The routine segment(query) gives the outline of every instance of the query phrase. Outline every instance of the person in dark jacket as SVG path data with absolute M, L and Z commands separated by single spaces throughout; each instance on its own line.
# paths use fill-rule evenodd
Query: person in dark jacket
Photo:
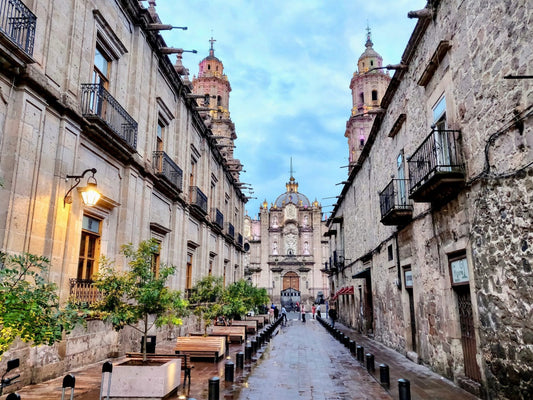
M 329 316 L 331 320 L 332 327 L 334 327 L 336 319 L 337 319 L 337 312 L 335 308 L 330 308 L 329 311 Z

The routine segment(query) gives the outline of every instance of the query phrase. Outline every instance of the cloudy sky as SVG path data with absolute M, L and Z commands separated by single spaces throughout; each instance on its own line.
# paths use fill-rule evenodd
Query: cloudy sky
M 198 74 L 198 63 L 208 55 L 211 35 L 215 40 L 215 54 L 222 62 L 232 88 L 229 108 L 237 133 L 235 155 L 245 167 L 240 180 L 252 185 L 256 199 L 250 199 L 246 207 L 249 216 L 256 217 L 261 203 L 266 199 L 270 205 L 285 189 L 285 184 L 290 178 L 290 160 L 292 156 L 294 176 L 299 185 L 299 190 L 312 201 L 316 199 L 322 204 L 324 214 L 329 214 L 342 186 L 337 184 L 347 178 L 348 151 L 347 140 L 344 136 L 346 123 L 352 106 L 349 85 L 359 57 L 365 49 L 366 27 L 370 26 L 374 49 L 384 58 L 384 65 L 398 63 L 417 20 L 407 19 L 407 12 L 425 7 L 426 0 L 383 0 L 379 1 L 343 0 L 157 0 L 156 9 L 163 23 L 188 27 L 187 31 L 177 30 L 161 32 L 168 46 L 198 51 L 198 54 L 184 53 L 184 64 L 192 76 Z

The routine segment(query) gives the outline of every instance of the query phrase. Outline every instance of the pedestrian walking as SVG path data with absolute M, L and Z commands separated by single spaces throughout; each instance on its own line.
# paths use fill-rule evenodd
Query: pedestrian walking
M 316 309 L 317 316 L 321 318 L 321 313 L 320 304 L 319 304 Z
M 274 322 L 274 310 L 273 308 L 269 308 L 268 312 L 269 316 L 269 321 L 270 323 Z
M 285 321 L 283 322 L 287 323 L 287 312 L 284 306 L 283 305 L 281 310 L 282 318 L 282 322 Z
M 301 308 L 302 323 L 303 321 L 305 324 L 306 320 L 305 307 L 302 303 Z
M 330 308 L 329 311 L 329 316 L 331 320 L 332 327 L 334 327 L 335 323 L 335 321 L 337 318 L 337 313 L 335 308 Z
M 316 307 L 317 306 L 313 305 L 311 311 L 312 309 L 312 318 L 315 319 Z

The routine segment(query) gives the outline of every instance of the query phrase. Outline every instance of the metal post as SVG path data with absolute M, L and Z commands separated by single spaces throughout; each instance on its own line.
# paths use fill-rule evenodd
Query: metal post
M 368 371 L 370 372 L 374 372 L 375 370 L 374 355 L 370 353 L 367 353 L 366 356 L 366 366 Z
M 102 399 L 103 395 L 104 381 L 106 372 L 107 373 L 109 373 L 108 378 L 107 393 L 106 400 L 109 400 L 110 394 L 111 382 L 112 372 L 113 366 L 111 362 L 107 361 L 102 366 L 102 372 L 101 387 L 99 400 Z
M 233 382 L 234 380 L 234 363 L 230 360 L 228 359 L 225 363 L 225 381 L 228 382 Z
M 209 379 L 208 398 L 208 400 L 219 400 L 219 381 L 220 381 L 219 377 L 216 377 L 216 376 Z
M 380 371 L 380 381 L 381 385 L 387 388 L 391 387 L 390 386 L 390 381 L 389 366 L 386 364 L 381 364 L 379 365 Z
M 62 395 L 61 399 L 64 400 L 65 392 L 66 388 L 70 388 L 71 390 L 70 400 L 73 400 L 74 394 L 75 381 L 75 377 L 73 374 L 69 374 L 64 377 L 62 387 Z
M 356 348 L 357 354 L 357 360 L 360 362 L 364 362 L 364 347 L 360 345 L 359 344 Z
M 21 398 L 19 394 L 15 393 L 13 393 L 9 394 L 6 398 L 6 400 L 21 400 Z
M 411 400 L 410 387 L 410 381 L 402 378 L 398 380 L 399 398 L 399 400 Z
M 351 354 L 355 354 L 356 352 L 356 342 L 354 340 L 350 340 L 349 343 L 349 347 Z
M 257 344 L 257 340 L 256 339 L 252 339 L 251 341 L 252 351 L 254 353 L 256 352 L 258 348 Z
M 236 367 L 239 369 L 243 369 L 244 367 L 244 353 L 242 352 L 238 352 L 236 355 Z
M 247 360 L 251 360 L 252 358 L 252 348 L 251 344 L 246 344 L 245 349 L 245 359 Z

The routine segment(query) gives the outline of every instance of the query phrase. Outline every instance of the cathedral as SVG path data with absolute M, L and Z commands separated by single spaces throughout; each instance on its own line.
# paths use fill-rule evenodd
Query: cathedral
M 297 301 L 309 305 L 324 299 L 328 296 L 328 277 L 322 270 L 327 252 L 327 241 L 324 235 L 326 229 L 325 222 L 322 218 L 322 209 L 317 200 L 310 202 L 308 197 L 298 191 L 298 183 L 291 173 L 290 179 L 286 184 L 286 191 L 279 195 L 271 205 L 265 200 L 260 207 L 259 219 L 255 220 L 246 215 L 244 221 L 245 251 L 244 262 L 246 278 L 259 288 L 265 288 L 274 303 L 286 306 L 289 310 L 295 308 Z

